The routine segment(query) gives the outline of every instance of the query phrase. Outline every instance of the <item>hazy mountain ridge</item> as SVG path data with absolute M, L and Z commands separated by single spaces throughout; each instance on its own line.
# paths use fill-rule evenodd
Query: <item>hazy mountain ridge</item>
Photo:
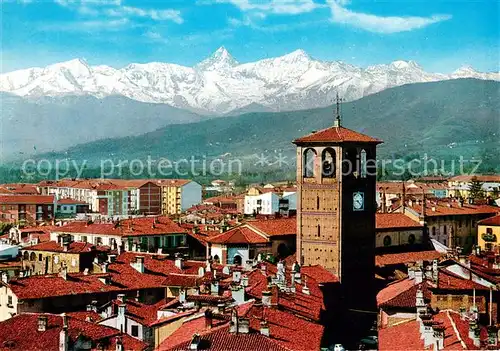
M 480 73 L 469 67 L 463 67 L 451 74 L 427 73 L 414 61 L 395 61 L 389 64 L 374 65 L 364 69 L 338 61 L 330 62 L 315 60 L 302 50 L 297 50 L 287 55 L 241 64 L 237 62 L 225 48 L 221 47 L 214 54 L 193 67 L 157 62 L 142 64 L 132 64 L 120 69 L 102 65 L 90 66 L 83 60 L 77 59 L 48 66 L 44 68 L 33 68 L 11 72 L 0 75 L 0 90 L 21 96 L 46 96 L 89 95 L 101 98 L 112 95 L 120 95 L 142 102 L 167 104 L 179 108 L 207 114 L 225 114 L 254 104 L 273 111 L 284 111 L 330 106 L 337 92 L 348 102 L 392 87 L 411 83 L 438 81 L 459 78 L 472 78 L 488 80 L 500 80 L 500 73 Z
M 460 79 L 440 82 L 413 84 L 389 89 L 342 105 L 343 125 L 384 140 L 379 151 L 379 156 L 388 157 L 395 154 L 424 153 L 450 155 L 457 158 L 460 152 L 452 145 L 468 143 L 464 157 L 476 156 L 482 152 L 482 143 L 486 142 L 498 149 L 500 129 L 498 122 L 498 111 L 500 107 L 500 82 Z M 241 157 L 249 159 L 254 156 L 263 153 L 272 157 L 280 153 L 288 155 L 290 162 L 294 162 L 294 146 L 290 143 L 295 138 L 332 125 L 334 118 L 334 107 L 328 107 L 301 111 L 250 113 L 234 117 L 225 117 L 194 123 L 167 126 L 143 135 L 104 140 L 75 146 L 63 152 L 47 155 L 53 158 L 67 157 L 78 160 L 122 159 L 145 158 L 151 155 L 155 160 L 164 157 L 173 160 L 194 157 Z
M 91 96 L 66 96 L 30 98 L 29 99 L 0 92 L 1 109 L 0 138 L 2 142 L 0 146 L 0 160 L 4 159 L 21 158 L 23 154 L 32 154 L 36 152 L 46 152 L 52 150 L 60 150 L 78 144 L 105 138 L 138 135 L 148 132 L 172 123 L 187 123 L 207 118 L 191 112 L 178 109 L 165 104 L 154 104 L 135 101 L 122 96 L 109 96 L 101 99 Z

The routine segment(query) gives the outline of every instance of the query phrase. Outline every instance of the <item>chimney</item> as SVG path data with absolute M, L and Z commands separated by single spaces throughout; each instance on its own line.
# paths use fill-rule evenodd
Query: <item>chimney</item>
M 432 279 L 434 283 L 437 283 L 438 281 L 439 273 L 438 264 L 438 260 L 436 259 L 434 259 L 432 263 Z
M 144 273 L 144 256 L 136 256 L 135 260 L 136 261 L 131 263 L 131 266 L 137 270 L 138 272 L 143 273 Z
M 183 304 L 184 303 L 186 302 L 186 290 L 183 288 L 182 287 L 179 291 L 179 298 L 178 296 L 179 303 Z
M 245 302 L 245 291 L 244 287 L 240 285 L 235 285 L 237 286 L 231 286 L 231 292 L 233 300 L 238 304 Z
M 426 348 L 434 344 L 434 335 L 432 325 L 433 327 L 433 323 L 432 319 L 429 319 L 427 320 L 422 321 L 423 325 L 423 329 L 422 336 L 424 343 L 424 347 Z
M 260 322 L 260 333 L 265 336 L 269 337 L 270 335 L 270 329 L 268 324 L 266 320 Z
M 2 272 L 1 277 L 3 283 L 6 284 L 8 283 L 9 277 L 8 273 L 6 272 Z
M 271 305 L 272 292 L 268 290 L 262 292 L 262 305 L 265 306 L 270 307 Z
M 118 329 L 123 333 L 127 333 L 126 318 L 125 314 L 126 312 L 126 304 L 122 303 L 118 305 L 117 324 L 117 329 Z
M 47 327 L 47 323 L 48 319 L 46 315 L 39 315 L 38 318 L 38 330 L 39 332 L 43 332 L 46 331 Z
M 444 346 L 444 338 L 445 334 L 444 330 L 444 326 L 438 325 L 433 326 L 434 347 L 434 351 L 438 351 L 443 350 Z
M 192 338 L 189 348 L 191 350 L 198 350 L 199 346 L 200 346 L 201 338 L 199 334 L 195 333 Z
M 415 275 L 415 283 L 416 285 L 422 283 L 423 281 L 423 273 L 421 269 L 422 268 L 417 268 L 414 273 Z
M 247 287 L 249 282 L 249 278 L 247 276 L 243 276 L 241 279 L 241 286 L 246 287 Z
M 474 339 L 475 331 L 477 327 L 477 323 L 476 323 L 475 319 L 470 319 L 469 322 L 469 331 L 468 335 L 470 339 Z
M 209 259 L 207 259 L 206 262 L 206 272 L 211 272 L 211 263 Z
M 205 268 L 203 267 L 199 267 L 198 271 L 198 275 L 199 277 L 203 277 L 205 274 Z
M 213 325 L 213 314 L 211 310 L 210 309 L 206 309 L 208 310 L 205 310 L 205 328 L 207 329 L 211 329 Z
M 240 282 L 241 278 L 241 272 L 239 271 L 233 271 L 233 282 L 238 283 Z
M 121 336 L 116 336 L 116 349 L 114 350 L 119 351 L 125 351 L 124 348 Z
M 109 263 L 107 262 L 103 262 L 101 267 L 102 273 L 107 273 L 108 271 L 108 267 Z
M 488 345 L 493 346 L 498 346 L 498 334 L 497 327 L 492 325 L 487 328 L 488 334 Z
M 66 265 L 63 265 L 61 269 L 60 275 L 64 280 L 68 280 L 68 275 L 66 274 L 68 274 Z
M 381 202 L 382 202 L 381 205 L 382 209 L 382 213 L 386 213 L 387 211 L 386 197 L 386 193 L 385 190 L 383 190 Z
M 420 289 L 418 289 L 416 293 L 416 304 L 417 320 L 421 320 L 420 316 L 423 314 L 426 314 L 427 310 L 427 306 L 424 299 L 424 295 L 422 290 Z
M 249 319 L 247 318 L 240 317 L 238 320 L 238 333 L 244 334 L 248 334 L 249 332 L 250 327 L 249 324 Z
M 63 248 L 63 251 L 66 252 L 69 250 L 69 243 L 64 241 L 62 244 Z
M 230 330 L 230 333 L 237 334 L 238 332 L 238 319 L 237 312 L 236 308 L 233 308 L 231 312 Z
M 307 286 L 307 282 L 305 279 L 304 284 L 302 289 L 302 293 L 306 295 L 310 295 L 310 290 Z
M 68 343 L 69 339 L 68 334 L 68 322 L 67 317 L 65 313 L 61 315 L 63 323 L 62 330 L 60 331 L 59 340 L 59 351 L 67 351 L 68 349 Z
M 120 303 L 124 303 L 125 301 L 125 294 L 119 294 L 117 295 L 117 299 Z
M 175 259 L 175 266 L 181 270 L 184 269 L 184 260 L 180 254 L 176 254 Z
M 219 282 L 217 280 L 213 280 L 211 283 L 211 295 L 219 295 Z
M 114 263 L 116 260 L 116 255 L 114 254 L 108 254 L 108 262 L 110 263 Z

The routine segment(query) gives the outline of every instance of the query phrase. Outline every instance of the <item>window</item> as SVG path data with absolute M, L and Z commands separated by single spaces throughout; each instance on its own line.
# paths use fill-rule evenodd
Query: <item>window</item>
M 322 153 L 322 174 L 323 178 L 335 178 L 336 174 L 336 155 L 335 150 L 331 148 L 326 148 Z
M 416 239 L 414 234 L 410 234 L 408 238 L 408 243 L 411 245 L 415 243 Z
M 310 178 L 314 177 L 314 167 L 316 155 L 316 151 L 313 149 L 307 149 L 303 154 L 303 176 L 306 178 Z
M 392 240 L 390 236 L 388 235 L 384 237 L 383 241 L 383 245 L 386 246 L 386 247 L 391 245 L 392 244 Z
M 132 325 L 131 328 L 131 335 L 134 337 L 138 337 L 139 335 L 139 329 L 137 325 Z
M 320 199 L 318 195 L 316 201 L 317 202 L 316 204 L 317 206 L 318 211 L 320 207 Z
M 487 228 L 486 231 L 487 234 L 493 234 L 493 229 L 491 228 Z
M 434 227 L 432 227 L 432 235 L 435 236 L 436 234 L 436 228 Z
M 30 261 L 35 261 L 36 259 L 36 254 L 33 252 L 31 252 L 30 257 Z
M 443 230 L 443 234 L 446 235 L 447 233 L 447 227 L 448 226 L 444 225 Z
M 360 170 L 361 178 L 366 178 L 367 174 L 367 158 L 366 151 L 363 149 L 360 154 Z
M 317 236 L 320 237 L 321 235 L 321 231 L 320 224 L 318 224 L 317 227 Z
M 38 260 L 41 261 L 43 261 L 43 255 L 40 253 L 38 256 Z
M 8 298 L 7 305 L 10 307 L 14 306 L 13 305 L 13 299 L 11 295 L 9 295 Z

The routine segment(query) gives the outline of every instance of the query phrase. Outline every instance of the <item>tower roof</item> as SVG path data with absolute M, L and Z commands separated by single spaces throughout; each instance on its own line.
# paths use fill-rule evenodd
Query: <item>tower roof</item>
M 378 144 L 383 143 L 383 141 L 352 130 L 341 126 L 334 126 L 310 134 L 303 137 L 297 139 L 293 141 L 294 144 L 307 143 L 341 143 L 346 142 L 367 143 L 371 143 Z

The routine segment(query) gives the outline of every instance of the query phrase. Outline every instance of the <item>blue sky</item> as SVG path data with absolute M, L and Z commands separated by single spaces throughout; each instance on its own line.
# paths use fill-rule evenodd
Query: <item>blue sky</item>
M 325 60 L 340 60 L 360 66 L 389 62 L 401 59 L 418 61 L 426 70 L 447 73 L 467 64 L 481 71 L 498 71 L 500 58 L 499 33 L 499 2 L 495 0 L 411 0 L 222 0 L 156 1 L 146 0 L 0 0 L 2 10 L 1 55 L 3 72 L 78 58 L 83 58 L 93 65 L 102 64 L 121 67 L 133 62 L 159 61 L 193 65 L 224 45 L 238 61 L 245 62 L 282 55 L 297 49 L 303 49 L 315 58 Z

